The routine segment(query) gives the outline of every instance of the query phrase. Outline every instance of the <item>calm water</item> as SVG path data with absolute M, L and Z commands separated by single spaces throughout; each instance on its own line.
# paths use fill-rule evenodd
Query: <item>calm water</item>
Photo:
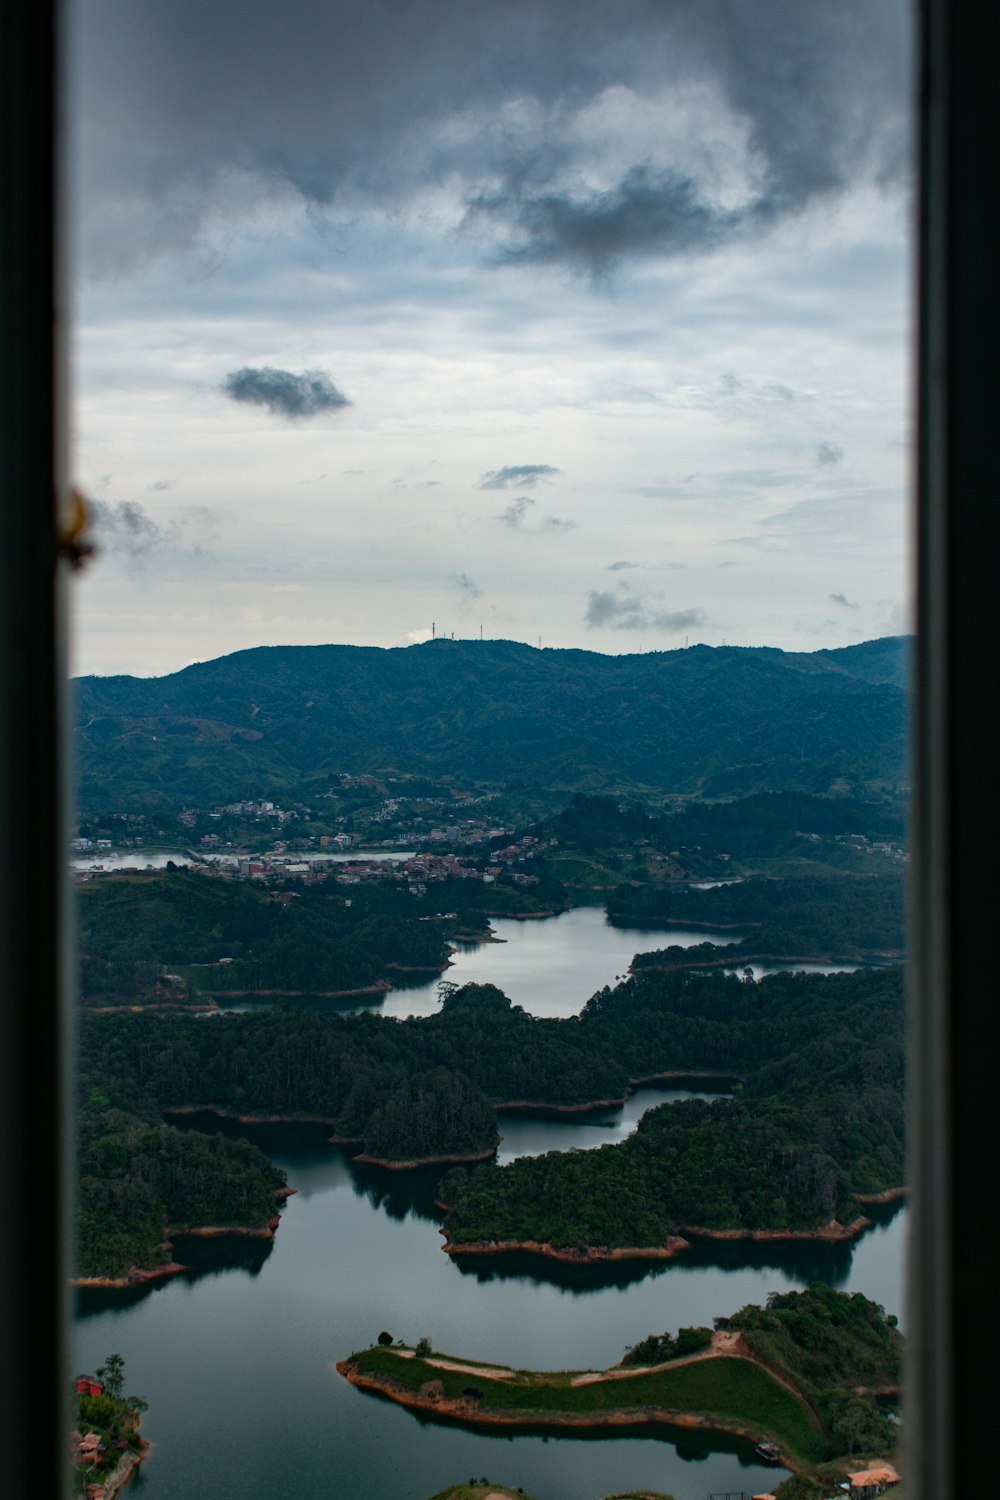
M 603 907 L 577 907 L 553 917 L 539 920 L 490 919 L 496 943 L 460 945 L 444 978 L 457 983 L 488 982 L 498 985 L 513 1001 L 535 1015 L 557 1017 L 576 1014 L 593 993 L 626 974 L 634 954 L 674 945 L 687 948 L 706 940 L 706 932 L 671 927 L 625 928 L 609 924 Z M 431 1014 L 437 1009 L 437 985 L 441 976 L 390 992 L 378 1007 L 383 1014 L 402 1016 Z M 726 944 L 740 940 L 738 935 L 714 936 L 713 941 Z
M 576 1014 L 595 991 L 625 975 L 635 954 L 674 945 L 685 949 L 709 940 L 723 947 L 739 941 L 741 934 L 725 934 L 671 927 L 628 928 L 610 924 L 602 907 L 579 907 L 550 918 L 525 920 L 494 918 L 490 920 L 495 942 L 458 944 L 445 975 L 401 977 L 398 987 L 384 996 L 366 997 L 360 1004 L 350 1003 L 348 1009 L 377 1010 L 391 1016 L 430 1015 L 438 1008 L 438 985 L 442 976 L 451 983 L 486 982 L 496 983 L 517 1004 L 536 1016 L 563 1017 Z M 855 970 L 859 964 L 828 964 L 751 964 L 755 979 L 787 969 L 825 974 Z M 296 1003 L 344 1010 L 344 1002 L 306 996 Z M 243 997 L 229 1003 L 221 996 L 218 1002 L 223 1009 L 246 1010 L 254 1004 Z M 722 972 L 742 973 L 742 965 Z
M 698 1097 L 703 1098 L 720 1097 L 701 1092 L 652 1086 L 635 1090 L 622 1107 L 587 1112 L 585 1118 L 573 1122 L 544 1119 L 541 1115 L 503 1114 L 500 1120 L 501 1140 L 497 1158 L 501 1163 L 523 1156 L 534 1156 L 550 1150 L 589 1149 L 618 1142 L 632 1133 L 640 1117 L 649 1109 L 663 1103 Z
M 413 857 L 415 851 L 373 851 L 359 848 L 348 852 L 330 850 L 287 853 L 205 853 L 199 857 L 206 864 L 235 865 L 242 859 L 260 860 L 266 859 L 275 866 L 302 865 L 319 862 L 328 863 L 345 863 L 358 861 L 399 863 Z M 98 851 L 94 850 L 74 854 L 71 859 L 72 868 L 79 871 L 101 870 L 111 872 L 128 868 L 149 869 L 164 869 L 169 861 L 180 867 L 193 863 L 190 856 L 182 851 L 134 848 Z
M 155 1446 L 128 1493 L 144 1500 L 425 1500 L 450 1482 L 481 1475 L 522 1487 L 544 1500 L 587 1500 L 632 1486 L 667 1491 L 682 1500 L 704 1500 L 709 1492 L 770 1490 L 782 1473 L 758 1463 L 749 1444 L 714 1436 L 576 1438 L 540 1435 L 499 1436 L 436 1424 L 354 1389 L 335 1373 L 335 1361 L 387 1331 L 410 1342 L 426 1335 L 439 1350 L 536 1368 L 605 1368 L 645 1334 L 710 1321 L 774 1291 L 818 1280 L 865 1293 L 900 1314 L 905 1211 L 885 1211 L 855 1246 L 701 1246 L 673 1263 L 577 1269 L 515 1255 L 489 1262 L 456 1263 L 443 1253 L 434 1198 L 438 1170 L 396 1173 L 357 1164 L 313 1127 L 219 1127 L 250 1136 L 284 1167 L 297 1193 L 287 1202 L 275 1241 L 178 1241 L 178 1255 L 192 1270 L 159 1286 L 132 1293 L 82 1292 L 73 1366 L 90 1370 L 115 1350 L 125 1356 L 128 1388 L 151 1402 L 143 1429 Z M 541 922 L 494 921 L 506 944 L 487 944 L 459 954 L 448 978 L 490 980 L 537 1014 L 572 1014 L 599 987 L 625 971 L 633 952 L 681 940 L 677 930 L 641 933 L 611 927 L 594 907 Z M 688 1093 L 644 1087 L 621 1109 L 598 1112 L 571 1123 L 503 1116 L 500 1158 L 614 1142 L 630 1132 L 644 1109 Z M 435 993 L 434 985 L 395 994 L 399 1013 L 418 1013 Z
M 178 1245 L 182 1258 L 200 1269 L 140 1293 L 82 1293 L 74 1367 L 91 1369 L 113 1350 L 125 1356 L 129 1388 L 151 1401 L 144 1428 L 155 1446 L 131 1492 L 139 1500 L 267 1500 L 294 1495 L 297 1500 L 424 1500 L 449 1482 L 479 1474 L 521 1485 L 547 1500 L 587 1500 L 629 1486 L 664 1489 L 682 1500 L 703 1500 L 710 1490 L 765 1490 L 780 1476 L 757 1463 L 748 1444 L 681 1433 L 676 1441 L 632 1436 L 598 1439 L 480 1434 L 419 1420 L 403 1409 L 354 1390 L 332 1368 L 337 1358 L 371 1342 L 382 1328 L 411 1342 L 426 1334 L 440 1350 L 539 1368 L 604 1368 L 647 1332 L 704 1322 L 778 1290 L 820 1278 L 847 1289 L 860 1289 L 898 1312 L 904 1212 L 888 1215 L 854 1247 L 713 1247 L 666 1266 L 579 1270 L 512 1255 L 501 1263 L 457 1265 L 442 1252 L 433 1201 L 436 1170 L 400 1174 L 357 1165 L 315 1130 L 264 1127 L 249 1132 L 287 1171 L 298 1192 L 289 1200 L 273 1245 L 189 1241 Z M 504 1120 L 506 1152 L 589 1143 L 583 1134 L 601 1125 Z M 632 1112 L 665 1096 L 646 1090 Z M 626 1126 L 624 1120 L 603 1126 L 611 1140 Z

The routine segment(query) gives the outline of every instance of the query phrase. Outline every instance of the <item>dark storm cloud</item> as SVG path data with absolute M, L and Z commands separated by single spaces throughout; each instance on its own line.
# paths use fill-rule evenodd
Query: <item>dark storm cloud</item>
M 640 566 L 633 562 L 625 560 L 619 560 L 607 566 L 607 570 L 612 571 L 619 571 L 629 569 L 634 569 Z
M 664 610 L 644 597 L 629 591 L 621 593 L 590 591 L 583 619 L 590 628 L 609 628 L 631 630 L 650 630 L 674 633 L 705 624 L 708 617 L 700 607 L 674 611 Z
M 855 602 L 850 601 L 844 593 L 832 593 L 828 595 L 829 601 L 851 610 L 857 610 L 860 606 Z
M 350 401 L 340 392 L 326 372 L 315 370 L 298 374 L 270 367 L 253 368 L 245 367 L 226 375 L 221 387 L 234 401 L 264 406 L 270 413 L 293 419 L 310 417 L 351 405 Z
M 824 441 L 817 447 L 817 462 L 821 467 L 834 466 L 841 462 L 844 457 L 844 451 L 841 447 Z
M 614 189 L 574 196 L 556 191 L 527 197 L 482 197 L 471 204 L 472 211 L 501 220 L 513 229 L 516 238 L 499 252 L 498 259 L 511 263 L 526 261 L 539 263 L 574 262 L 595 273 L 607 269 L 625 256 L 676 255 L 695 249 L 703 250 L 726 240 L 745 222 L 746 214 L 716 211 L 701 200 L 694 180 L 635 166 Z
M 558 468 L 543 464 L 506 466 L 498 470 L 485 472 L 477 483 L 480 490 L 500 490 L 512 487 L 524 487 L 531 488 L 550 476 L 560 472 Z
M 509 0 L 502 6 L 436 0 L 360 5 L 354 0 L 297 0 L 293 20 L 270 0 L 242 0 L 237 27 L 224 0 L 174 0 L 168 5 L 137 5 L 134 0 L 71 0 L 73 139 L 80 211 L 88 216 L 88 249 L 113 268 L 196 242 L 201 222 L 232 192 L 260 192 L 283 184 L 321 208 L 343 197 L 396 210 L 412 193 L 435 184 L 453 183 L 470 208 L 495 220 L 512 256 L 598 267 L 629 254 L 682 253 L 776 220 L 865 177 L 883 184 L 907 179 L 912 18 L 908 0 L 742 0 L 739 5 L 678 0 Z M 614 176 L 591 171 L 595 138 L 572 128 L 581 110 L 616 86 L 646 100 L 705 85 L 746 145 L 754 177 L 736 209 L 713 189 L 712 172 L 639 143 Z
M 147 485 L 147 490 L 152 491 L 165 491 L 170 489 L 176 481 L 173 479 L 161 479 Z

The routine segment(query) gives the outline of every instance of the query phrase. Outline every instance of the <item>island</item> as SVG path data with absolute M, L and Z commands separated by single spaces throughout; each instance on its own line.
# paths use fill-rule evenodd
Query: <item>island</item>
M 525 1244 L 598 1260 L 614 1250 L 662 1257 L 699 1235 L 848 1238 L 865 1227 L 864 1203 L 892 1194 L 903 1184 L 903 974 L 895 967 L 831 975 L 780 973 L 758 983 L 730 974 L 643 970 L 592 997 L 579 1015 L 560 1020 L 529 1016 L 492 985 L 444 986 L 437 1014 L 403 1021 L 366 1014 L 330 1015 L 282 1007 L 195 1023 L 187 1016 L 151 1013 L 83 1016 L 81 1028 L 81 1275 L 120 1276 L 165 1262 L 158 1250 L 168 1226 L 234 1225 L 265 1231 L 285 1180 L 254 1145 L 164 1124 L 194 1107 L 239 1119 L 325 1121 L 333 1138 L 383 1165 L 484 1161 L 472 1171 L 457 1165 L 442 1180 L 447 1242 L 452 1253 L 496 1253 Z M 559 1108 L 624 1098 L 640 1079 L 700 1073 L 733 1078 L 733 1098 L 672 1103 L 648 1112 L 627 1141 L 585 1152 L 559 1152 L 498 1167 L 492 1163 L 503 1106 Z M 133 1204 L 141 1211 L 142 1233 L 121 1238 Z M 159 1207 L 159 1177 L 171 1191 Z
M 359 1389 L 390 1399 L 429 1418 L 467 1426 L 532 1431 L 626 1429 L 696 1427 L 732 1434 L 752 1442 L 761 1456 L 802 1476 L 795 1493 L 816 1497 L 862 1462 L 882 1461 L 895 1445 L 895 1427 L 873 1394 L 898 1393 L 902 1345 L 895 1318 L 861 1294 L 844 1294 L 818 1282 L 802 1292 L 772 1294 L 764 1307 L 749 1305 L 732 1317 L 716 1319 L 715 1329 L 681 1329 L 677 1335 L 652 1335 L 627 1351 L 619 1365 L 603 1371 L 527 1371 L 434 1353 L 425 1338 L 415 1347 L 399 1346 L 384 1332 L 376 1345 L 338 1362 L 337 1371 Z

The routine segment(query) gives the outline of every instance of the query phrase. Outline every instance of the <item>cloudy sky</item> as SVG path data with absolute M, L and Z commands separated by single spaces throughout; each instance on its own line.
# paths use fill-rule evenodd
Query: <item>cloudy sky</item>
M 332 641 L 397 646 L 444 632 L 616 652 L 662 650 L 702 640 L 811 650 L 907 629 L 912 17 L 901 0 L 349 0 L 75 0 L 69 78 L 75 325 L 74 474 L 93 501 L 100 556 L 76 585 L 75 670 L 153 674 L 250 645 Z

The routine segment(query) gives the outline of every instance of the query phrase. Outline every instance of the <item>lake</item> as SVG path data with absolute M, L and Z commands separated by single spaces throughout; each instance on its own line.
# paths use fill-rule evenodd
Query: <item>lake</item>
M 136 1500 L 285 1500 L 426 1500 L 447 1484 L 474 1476 L 522 1486 L 541 1500 L 589 1500 L 630 1487 L 664 1490 L 682 1500 L 704 1500 L 710 1491 L 768 1491 L 783 1473 L 760 1463 L 748 1443 L 702 1434 L 597 1438 L 479 1433 L 436 1424 L 349 1386 L 333 1369 L 336 1360 L 373 1342 L 382 1329 L 411 1343 L 426 1335 L 439 1351 L 535 1368 L 605 1368 L 644 1335 L 710 1321 L 775 1292 L 820 1279 L 847 1290 L 860 1290 L 900 1315 L 906 1210 L 884 1208 L 856 1245 L 704 1243 L 673 1262 L 577 1268 L 522 1255 L 459 1264 L 443 1253 L 434 1196 L 439 1169 L 395 1172 L 359 1164 L 315 1127 L 214 1126 L 249 1136 L 285 1169 L 296 1192 L 286 1203 L 274 1242 L 178 1240 L 178 1257 L 193 1269 L 156 1286 L 128 1292 L 81 1292 L 73 1368 L 90 1371 L 115 1351 L 126 1359 L 126 1388 L 150 1401 L 143 1429 L 155 1446 L 128 1492 Z M 448 978 L 490 980 L 537 1014 L 573 1014 L 594 991 L 624 972 L 634 951 L 664 945 L 665 933 L 612 928 L 598 908 L 581 908 L 542 922 L 493 921 L 507 942 L 481 945 L 458 953 Z M 619 1108 L 567 1122 L 503 1115 L 500 1160 L 550 1149 L 590 1148 L 623 1138 L 646 1108 L 689 1093 L 644 1087 Z M 436 980 L 425 988 L 387 996 L 390 1013 L 419 1013 L 435 999 Z
M 239 1127 L 285 1168 L 298 1192 L 288 1201 L 274 1242 L 179 1241 L 180 1258 L 200 1268 L 155 1287 L 127 1293 L 81 1292 L 74 1368 L 92 1369 L 114 1350 L 126 1358 L 127 1387 L 151 1402 L 144 1428 L 155 1446 L 131 1492 L 139 1500 L 267 1500 L 294 1494 L 298 1500 L 425 1500 L 448 1483 L 474 1475 L 519 1485 L 546 1500 L 587 1500 L 631 1486 L 665 1490 L 683 1500 L 703 1500 L 709 1491 L 768 1489 L 782 1474 L 757 1462 L 750 1444 L 686 1432 L 675 1441 L 626 1435 L 599 1439 L 481 1434 L 423 1421 L 400 1407 L 357 1391 L 336 1374 L 333 1363 L 386 1330 L 410 1343 L 426 1335 L 438 1350 L 536 1368 L 605 1368 L 646 1333 L 710 1321 L 779 1290 L 821 1279 L 848 1290 L 862 1290 L 898 1313 L 905 1211 L 886 1212 L 855 1246 L 706 1246 L 669 1265 L 574 1268 L 519 1255 L 464 1267 L 443 1253 L 433 1201 L 436 1169 L 400 1173 L 359 1165 L 310 1127 Z M 504 1120 L 505 1148 L 514 1154 L 509 1132 L 529 1126 L 531 1151 L 576 1144 L 595 1124 Z M 665 1096 L 646 1089 L 634 1111 Z
M 359 848 L 348 852 L 334 850 L 274 853 L 226 853 L 204 852 L 198 856 L 198 863 L 237 866 L 241 860 L 266 860 L 275 867 L 294 865 L 306 866 L 313 863 L 349 863 L 361 860 L 371 863 L 399 863 L 414 857 L 414 851 L 376 851 Z M 165 869 L 169 861 L 179 867 L 188 866 L 193 862 L 190 854 L 181 851 L 139 848 L 92 850 L 74 853 L 70 860 L 72 870 L 110 873 L 127 869 Z
M 582 906 L 546 919 L 490 918 L 495 942 L 458 945 L 445 975 L 426 978 L 388 993 L 378 1006 L 382 1014 L 402 1016 L 431 1014 L 438 1008 L 437 987 L 441 977 L 458 984 L 491 982 L 503 990 L 513 1002 L 536 1016 L 563 1017 L 577 1014 L 593 993 L 625 976 L 634 955 L 673 945 L 687 948 L 706 941 L 706 932 L 663 926 L 627 928 L 610 924 L 602 907 Z M 742 934 L 715 935 L 711 940 L 725 945 L 738 941 Z
M 456 943 L 446 974 L 397 975 L 395 989 L 349 1002 L 304 996 L 293 1003 L 326 1009 L 376 1010 L 381 1014 L 400 1017 L 432 1015 L 438 1008 L 438 986 L 442 978 L 455 984 L 493 982 L 533 1016 L 565 1017 L 577 1014 L 594 992 L 624 977 L 635 954 L 672 946 L 687 948 L 709 941 L 724 947 L 740 941 L 742 932 L 723 933 L 655 925 L 630 928 L 610 923 L 603 907 L 583 906 L 543 919 L 490 918 L 493 940 L 485 943 Z M 755 978 L 784 969 L 828 973 L 854 970 L 858 964 L 827 965 L 804 962 L 751 965 Z M 228 1010 L 254 1009 L 255 1002 L 244 997 L 229 1002 L 219 995 L 218 1006 Z M 724 972 L 743 972 L 741 966 Z

